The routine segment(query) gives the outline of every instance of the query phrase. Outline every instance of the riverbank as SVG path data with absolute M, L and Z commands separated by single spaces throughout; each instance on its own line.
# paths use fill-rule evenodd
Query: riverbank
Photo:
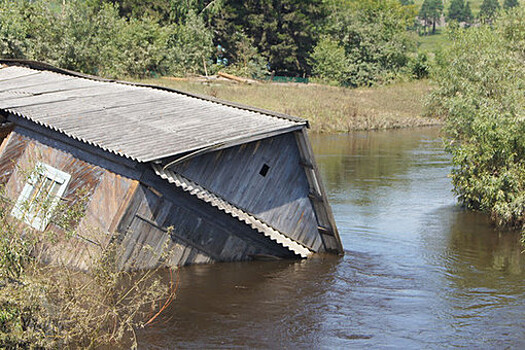
M 175 80 L 164 78 L 139 80 L 144 83 L 164 86 L 190 92 L 208 95 L 218 98 L 298 116 L 308 119 L 311 124 L 311 131 L 319 133 L 341 133 L 360 130 L 372 130 L 441 125 L 441 120 L 422 117 L 425 96 L 431 91 L 432 87 L 428 80 L 405 82 L 384 86 L 354 89 L 314 84 L 293 84 L 265 83 L 249 85 L 245 84 L 236 84 L 223 81 L 211 80 L 203 82 L 190 80 Z

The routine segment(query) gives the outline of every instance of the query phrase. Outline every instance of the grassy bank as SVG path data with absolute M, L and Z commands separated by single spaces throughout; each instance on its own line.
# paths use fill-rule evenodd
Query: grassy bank
M 433 55 L 438 51 L 445 48 L 449 46 L 451 42 L 450 39 L 446 33 L 444 28 L 439 28 L 441 29 L 437 29 L 435 34 L 431 34 L 423 36 L 419 36 L 419 51 L 424 53 Z
M 432 88 L 428 81 L 418 81 L 399 83 L 381 87 L 352 89 L 313 84 L 279 84 L 269 83 L 252 85 L 234 84 L 227 82 L 210 81 L 205 83 L 192 81 L 181 81 L 162 78 L 158 79 L 141 80 L 141 82 L 169 87 L 191 92 L 213 96 L 218 98 L 303 117 L 310 121 L 312 132 L 345 132 L 357 130 L 368 130 L 427 126 L 440 124 L 439 120 L 431 119 L 422 117 L 423 103 L 424 99 Z

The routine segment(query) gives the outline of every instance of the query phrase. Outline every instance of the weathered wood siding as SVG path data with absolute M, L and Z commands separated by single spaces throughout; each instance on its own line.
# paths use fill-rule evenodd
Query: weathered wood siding
M 45 137 L 39 137 L 20 129 L 15 129 L 11 134 L 0 156 L 0 179 L 6 186 L 7 197 L 14 202 L 20 194 L 27 180 L 25 172 L 33 170 L 37 161 L 42 162 L 71 175 L 71 179 L 63 196 L 63 200 L 72 206 L 81 201 L 85 201 L 86 205 L 85 216 L 78 222 L 73 222 L 73 227 L 78 235 L 69 239 L 65 239 L 65 232 L 52 222 L 47 227 L 45 231 L 57 234 L 57 242 L 42 245 L 41 260 L 48 262 L 62 263 L 82 269 L 88 269 L 94 257 L 98 256 L 102 247 L 107 245 L 112 235 L 111 229 L 116 227 L 115 220 L 119 220 L 124 211 L 121 207 L 130 187 L 134 183 L 131 179 L 115 174 L 103 168 L 75 157 L 67 151 L 67 145 L 61 145 L 61 149 L 50 146 Z M 53 142 L 54 147 L 59 144 Z
M 4 139 L 0 148 L 0 185 L 5 185 L 11 176 L 16 167 L 18 160 L 25 150 L 29 141 L 28 139 L 14 132 L 13 132 Z
M 289 237 L 316 251 L 320 250 L 322 243 L 317 227 L 316 217 L 309 198 L 309 185 L 304 171 L 294 135 L 290 133 L 271 138 L 213 152 L 174 165 L 171 169 L 192 180 L 220 196 L 226 200 L 250 213 L 272 226 Z M 264 171 L 267 167 L 265 177 L 259 173 Z
M 288 250 L 274 242 L 266 239 L 243 223 L 185 192 L 181 191 L 166 183 L 159 182 L 155 187 L 158 191 L 140 185 L 120 225 L 122 252 L 121 266 L 125 269 L 133 269 L 152 268 L 164 263 L 171 266 L 179 266 L 220 261 L 236 261 L 247 260 L 258 254 L 285 257 L 294 256 Z
M 327 195 L 323 186 L 319 170 L 317 166 L 312 148 L 306 130 L 302 130 L 294 133 L 297 143 L 301 159 L 303 159 L 305 172 L 310 188 L 310 196 L 312 200 L 312 204 L 315 211 L 318 225 L 318 230 L 323 242 L 326 251 L 343 255 L 344 251 L 331 208 L 329 204 Z

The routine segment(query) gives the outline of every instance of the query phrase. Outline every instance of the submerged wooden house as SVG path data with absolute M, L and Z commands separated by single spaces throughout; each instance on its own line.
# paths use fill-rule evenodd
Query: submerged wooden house
M 77 221 L 73 246 L 65 247 L 60 240 L 45 245 L 45 259 L 50 262 L 60 262 L 86 270 L 103 247 L 115 240 L 122 246 L 121 265 L 125 269 L 150 268 L 162 263 L 173 265 L 246 260 L 259 256 L 271 256 L 285 258 L 305 258 L 315 253 L 325 252 L 343 254 L 342 246 L 314 159 L 306 131 L 307 120 L 161 87 L 108 80 L 64 70 L 34 61 L 0 60 L 0 181 L 13 205 L 11 215 L 23 225 L 31 225 L 36 230 L 64 233 L 54 222 L 34 208 L 19 204 L 44 195 L 52 197 L 53 203 L 64 202 L 74 204 L 82 195 L 86 200 L 86 213 Z M 25 177 L 22 171 L 37 164 L 37 176 Z M 168 250 L 161 263 L 158 252 L 164 248 Z

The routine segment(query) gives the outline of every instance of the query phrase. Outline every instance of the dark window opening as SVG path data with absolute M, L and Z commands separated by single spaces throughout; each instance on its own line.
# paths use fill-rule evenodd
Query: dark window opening
M 261 176 L 265 177 L 267 174 L 270 168 L 267 164 L 263 164 L 263 165 L 259 173 Z

